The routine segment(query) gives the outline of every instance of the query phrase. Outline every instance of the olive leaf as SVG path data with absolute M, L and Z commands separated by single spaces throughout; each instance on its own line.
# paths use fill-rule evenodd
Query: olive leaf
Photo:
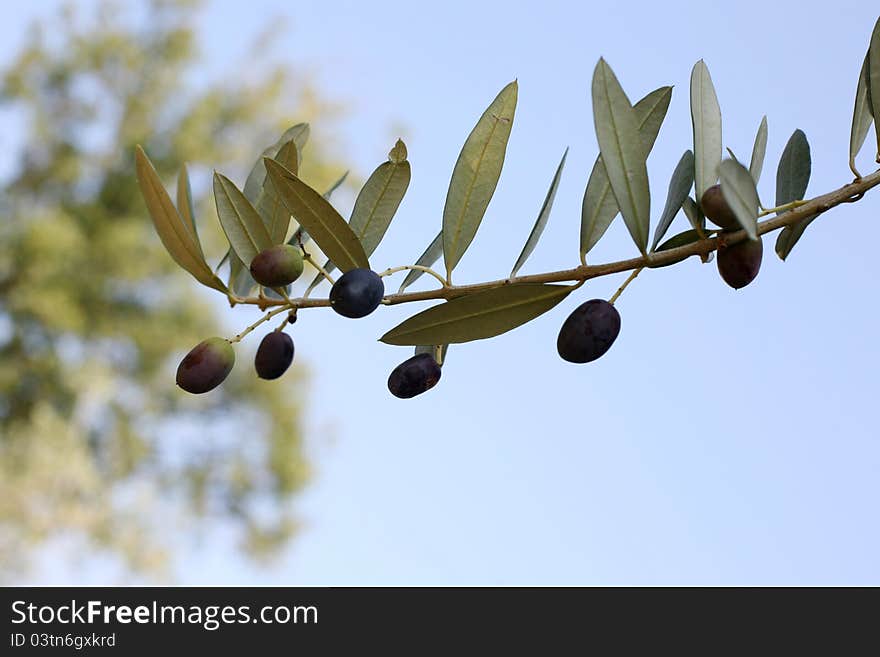
M 349 225 L 360 241 L 368 258 L 379 245 L 396 213 L 408 188 L 411 177 L 411 169 L 404 142 L 398 139 L 395 145 L 389 153 L 389 160 L 379 165 L 370 176 L 359 193 L 354 205 Z M 307 288 L 307 294 L 325 279 L 320 272 Z M 334 263 L 328 259 L 323 268 L 329 273 L 335 269 Z
M 786 226 L 778 235 L 775 245 L 775 251 L 780 259 L 785 261 L 788 256 L 795 245 L 799 240 L 810 223 L 820 215 L 816 214 L 802 220 L 791 226 Z
M 443 253 L 448 278 L 472 241 L 487 209 L 499 180 L 514 119 L 518 90 L 518 83 L 514 81 L 504 87 L 482 115 L 466 140 L 454 167 L 447 194 L 443 215 Z
M 239 189 L 227 178 L 221 174 L 214 172 L 214 193 L 218 216 L 222 227 L 232 248 L 244 264 L 248 265 L 262 251 L 272 246 L 272 241 L 263 221 L 254 207 Z
M 177 208 L 180 215 L 203 259 L 204 259 L 204 253 L 200 241 L 195 221 L 195 213 L 187 167 L 183 164 L 179 173 L 177 184 Z
M 640 134 L 638 120 L 634 109 L 613 72 L 604 59 L 600 58 L 593 75 L 592 94 L 594 122 L 601 155 L 612 190 L 625 223 L 638 249 L 644 254 L 647 250 L 650 214 L 650 194 L 646 163 L 647 153 Z
M 664 242 L 654 249 L 654 253 L 660 253 L 664 251 L 681 247 L 699 241 L 703 238 L 698 230 L 691 229 L 675 235 Z M 684 260 L 689 256 L 683 256 L 670 262 L 661 264 L 649 264 L 649 268 L 660 268 L 676 264 Z
M 763 167 L 765 157 L 768 138 L 768 127 L 767 118 L 765 114 L 763 117 L 756 134 L 751 156 L 749 171 L 756 185 L 757 185 L 760 179 Z
M 715 184 L 719 174 L 719 168 L 722 157 L 722 120 L 720 108 L 710 73 L 703 60 L 699 60 L 693 68 L 690 83 L 690 96 L 694 143 L 695 165 L 695 194 L 698 203 L 707 189 Z
M 776 201 L 777 207 L 805 197 L 811 173 L 811 157 L 809 144 L 805 135 L 801 130 L 796 130 L 788 141 L 781 157 L 777 171 L 777 190 Z M 810 223 L 814 220 L 815 216 L 804 219 L 791 226 L 784 228 L 778 236 L 775 250 L 780 259 L 785 260 Z M 784 213 L 778 211 L 777 215 Z
M 563 169 L 568 152 L 568 148 L 566 148 L 556 170 L 535 223 L 519 256 L 510 274 L 511 278 L 515 277 L 519 270 L 531 254 L 536 246 L 546 226 L 553 205 Z
M 694 229 L 699 231 L 705 233 L 705 217 L 699 212 L 698 207 L 693 198 L 689 197 L 683 199 L 682 208 L 689 222 Z
M 580 240 L 580 253 L 583 258 L 602 238 L 619 211 L 601 155 L 595 161 L 583 198 Z M 637 102 L 634 107 L 639 125 L 639 132 L 648 154 L 652 150 L 670 103 L 672 88 L 667 86 L 656 89 Z
M 760 204 L 754 180 L 748 170 L 744 166 L 734 159 L 726 159 L 721 163 L 720 168 L 721 189 L 723 197 L 730 207 L 742 227 L 753 241 L 758 239 L 757 228 L 757 218 Z
M 302 226 L 298 226 L 291 237 L 286 243 L 290 245 L 298 245 L 302 242 L 303 246 L 309 239 L 309 235 Z M 322 195 L 325 200 L 329 201 L 333 193 L 339 189 L 345 182 L 350 172 L 346 170 Z
M 666 203 L 656 228 L 651 250 L 654 251 L 664 236 L 688 195 L 693 185 L 694 175 L 694 153 L 687 149 L 680 159 L 671 177 L 668 190 Z
M 156 230 L 164 246 L 175 262 L 202 284 L 225 293 L 227 289 L 221 280 L 214 275 L 201 253 L 184 221 L 179 214 L 148 157 L 141 147 L 136 146 L 136 171 L 138 182 L 148 210 Z
M 873 120 L 873 116 L 868 91 L 867 71 L 869 63 L 868 57 L 870 53 L 866 53 L 859 76 L 855 98 L 849 148 L 849 164 L 852 171 L 858 177 L 862 177 L 855 165 L 855 160 L 865 141 Z
M 877 139 L 877 151 L 876 162 L 880 163 L 880 19 L 878 19 L 874 27 L 871 38 L 869 49 L 868 63 L 866 71 L 867 87 L 868 98 L 871 104 L 871 111 L 874 117 L 874 122 Z
M 415 263 L 416 265 L 424 267 L 432 267 L 442 254 L 443 248 L 443 234 L 442 230 L 432 241 Z M 404 279 L 398 291 L 398 294 L 402 293 L 406 288 L 417 280 L 424 272 L 420 270 L 413 269 L 409 271 L 407 275 Z
M 266 176 L 255 207 L 262 218 L 268 231 L 273 245 L 284 243 L 289 227 L 291 217 L 290 213 L 276 192 L 272 184 Z M 283 145 L 274 159 L 287 169 L 295 174 L 298 173 L 300 162 L 300 154 L 294 140 L 290 140 Z
M 514 284 L 459 297 L 416 314 L 382 336 L 381 341 L 393 345 L 414 345 L 459 343 L 493 337 L 517 327 L 543 314 L 558 304 L 573 290 L 574 286 L 530 284 Z
M 275 159 L 283 145 L 291 141 L 295 144 L 297 152 L 301 154 L 308 140 L 310 129 L 308 123 L 299 123 L 287 129 L 276 142 L 264 149 L 254 164 L 247 178 L 243 188 L 243 192 L 250 202 L 255 206 L 266 179 L 266 170 L 263 158 Z
M 811 160 L 810 147 L 804 132 L 798 129 L 793 132 L 784 149 L 777 169 L 776 186 L 776 205 L 780 206 L 805 197 L 811 173 Z
M 320 249 L 344 272 L 357 268 L 369 268 L 369 261 L 358 238 L 345 221 L 327 200 L 276 161 L 266 158 L 265 163 L 268 175 L 283 203 L 315 241 Z

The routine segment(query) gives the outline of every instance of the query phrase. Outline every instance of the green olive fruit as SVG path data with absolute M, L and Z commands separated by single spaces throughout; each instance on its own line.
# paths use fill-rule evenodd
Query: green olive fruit
M 297 247 L 285 244 L 271 247 L 259 253 L 252 261 L 250 267 L 251 274 L 256 282 L 265 287 L 274 288 L 283 287 L 297 280 L 303 271 L 303 258 L 301 250 Z

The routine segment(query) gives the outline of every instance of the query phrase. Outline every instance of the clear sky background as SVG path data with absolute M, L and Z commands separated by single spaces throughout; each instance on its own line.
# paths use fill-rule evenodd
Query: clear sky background
M 737 293 L 725 285 L 714 267 L 692 259 L 678 266 L 644 273 L 621 298 L 622 332 L 611 352 L 593 364 L 577 366 L 560 361 L 554 346 L 559 325 L 579 302 L 612 294 L 626 275 L 595 280 L 539 320 L 494 340 L 451 347 L 439 387 L 411 401 L 396 400 L 384 387 L 388 372 L 411 351 L 377 343 L 375 338 L 417 309 L 414 305 L 382 310 L 355 324 L 330 312 L 303 311 L 293 333 L 299 358 L 312 370 L 308 444 L 317 475 L 298 501 L 305 529 L 283 558 L 269 569 L 255 568 L 226 547 L 222 527 L 184 552 L 178 581 L 193 584 L 880 584 L 880 439 L 876 410 L 880 361 L 876 233 L 880 220 L 880 191 L 858 203 L 833 210 L 812 225 L 785 264 L 773 254 L 774 235 L 766 239 L 763 269 L 755 283 Z M 684 149 L 692 148 L 687 82 L 695 60 L 707 60 L 724 114 L 724 143 L 746 160 L 762 115 L 768 114 L 770 140 L 760 193 L 770 201 L 780 152 L 794 128 L 805 130 L 814 153 L 810 196 L 831 190 L 852 179 L 846 163 L 854 87 L 878 8 L 863 2 L 442 2 L 215 2 L 209 3 L 200 32 L 212 75 L 237 65 L 253 39 L 274 17 L 287 16 L 288 28 L 276 50 L 295 65 L 308 66 L 327 95 L 352 104 L 338 136 L 353 170 L 365 179 L 400 134 L 407 140 L 414 179 L 388 236 L 373 258 L 375 268 L 412 263 L 439 228 L 449 176 L 461 145 L 481 112 L 506 82 L 519 78 L 519 103 L 504 174 L 477 238 L 457 269 L 457 283 L 506 276 L 530 229 L 563 148 L 572 148 L 546 234 L 523 274 L 576 265 L 581 198 L 597 149 L 588 94 L 592 71 L 600 55 L 606 57 L 633 101 L 661 84 L 675 85 L 671 108 L 649 163 L 655 221 L 662 207 L 670 173 Z M 6 62 L 30 16 L 49 13 L 57 2 L 21 3 L 0 27 L 0 58 Z M 590 258 L 597 263 L 636 255 L 619 218 Z M 101 583 L 111 576 L 101 567 L 69 574 L 47 565 L 38 581 Z M 872 132 L 860 159 L 863 171 L 871 169 Z M 229 312 L 229 327 L 247 324 L 247 317 Z

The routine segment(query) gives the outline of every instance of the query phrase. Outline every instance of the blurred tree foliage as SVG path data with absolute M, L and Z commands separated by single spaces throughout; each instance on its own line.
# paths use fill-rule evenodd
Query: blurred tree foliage
M 323 127 L 338 109 L 320 100 L 306 77 L 269 65 L 224 72 L 222 81 L 208 80 L 196 49 L 197 2 L 182 0 L 154 0 L 148 3 L 102 4 L 86 14 L 66 8 L 56 20 L 33 27 L 21 51 L 2 75 L 2 102 L 28 126 L 22 154 L 0 197 L 0 502 L 0 571 L 20 573 L 37 547 L 62 542 L 111 552 L 137 573 L 162 573 L 170 554 L 195 521 L 236 530 L 249 555 L 269 555 L 296 531 L 289 499 L 307 479 L 300 422 L 302 375 L 293 370 L 280 384 L 263 385 L 247 367 L 237 367 L 225 386 L 205 399 L 185 395 L 172 384 L 178 357 L 206 336 L 228 333 L 210 296 L 172 262 L 156 236 L 138 191 L 133 168 L 133 146 L 142 143 L 170 187 L 180 164 L 188 161 L 198 199 L 197 216 L 209 260 L 217 263 L 225 250 L 208 190 L 210 166 L 237 174 L 239 185 L 257 154 L 291 124 L 320 114 Z M 305 176 L 321 186 L 341 173 L 312 147 L 306 151 Z M 240 361 L 250 357 L 245 349 L 238 349 Z

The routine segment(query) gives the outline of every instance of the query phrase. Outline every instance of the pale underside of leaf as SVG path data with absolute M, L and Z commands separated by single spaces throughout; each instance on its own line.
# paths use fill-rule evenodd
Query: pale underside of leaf
M 443 252 L 443 234 L 442 230 L 432 241 L 414 264 L 424 267 L 432 267 L 439 259 Z M 405 289 L 416 281 L 424 272 L 420 270 L 410 270 L 399 288 L 398 293 L 403 293 Z
M 687 150 L 680 159 L 671 177 L 668 190 L 666 203 L 656 228 L 651 250 L 655 250 L 669 228 L 681 208 L 693 185 L 694 171 L 694 156 L 692 151 Z
M 613 72 L 603 58 L 599 60 L 593 76 L 592 93 L 595 128 L 606 173 L 623 219 L 636 245 L 643 254 L 647 251 L 650 210 L 650 196 L 646 162 L 647 155 L 639 130 L 638 121 L 634 110 Z
M 503 165 L 514 118 L 517 99 L 517 82 L 513 81 L 503 89 L 484 112 L 467 138 L 454 167 L 447 194 L 443 215 L 443 254 L 448 278 L 472 241 L 487 209 L 498 183 Z
M 183 164 L 179 173 L 177 184 L 177 209 L 188 231 L 203 260 L 204 260 L 204 253 L 199 238 L 195 220 L 195 212 L 187 166 Z
M 856 167 L 855 160 L 865 141 L 873 120 L 871 101 L 868 94 L 867 72 L 870 52 L 865 55 L 859 76 L 854 105 L 850 139 L 849 161 L 850 167 L 854 174 L 861 177 Z
M 721 190 L 725 200 L 728 204 L 742 227 L 753 241 L 757 238 L 757 219 L 759 208 L 759 201 L 753 177 L 745 167 L 734 159 L 726 159 L 720 165 Z
M 806 229 L 819 215 L 813 215 L 802 220 L 791 226 L 786 226 L 779 234 L 775 246 L 775 250 L 778 256 L 781 260 L 785 261 L 791 251 L 803 234 Z
M 582 205 L 581 236 L 581 257 L 585 256 L 602 238 L 619 211 L 601 156 L 595 162 L 584 195 Z M 634 107 L 639 125 L 639 133 L 642 138 L 647 154 L 652 150 L 670 103 L 672 87 L 661 87 L 642 98 Z
M 357 237 L 345 221 L 327 200 L 276 161 L 267 159 L 266 164 L 267 172 L 280 197 L 290 213 L 294 215 L 325 255 L 332 259 L 343 272 L 358 268 L 369 268 L 369 261 Z
M 272 184 L 266 175 L 261 189 L 256 207 L 265 224 L 273 245 L 282 244 L 286 239 L 291 217 L 290 213 L 277 194 Z M 274 159 L 294 174 L 298 174 L 300 162 L 300 155 L 295 142 L 291 140 L 283 145 Z
M 211 288 L 226 292 L 226 286 L 213 273 L 202 256 L 183 220 L 174 205 L 152 164 L 142 148 L 136 147 L 136 170 L 138 182 L 150 215 L 159 237 L 172 259 L 201 283 Z
M 690 88 L 691 96 L 691 108 L 694 142 L 695 166 L 695 193 L 698 204 L 704 192 L 716 182 L 722 157 L 722 123 L 720 107 L 710 74 L 704 62 L 700 60 L 695 65 L 692 71 Z
M 420 345 L 415 347 L 414 355 L 417 355 L 425 353 L 429 354 L 442 366 L 446 361 L 446 357 L 449 345 L 447 344 L 440 345 Z M 439 360 L 437 353 L 439 347 Z
M 866 72 L 868 93 L 868 98 L 871 104 L 871 111 L 874 118 L 874 123 L 877 140 L 876 162 L 880 164 L 880 19 L 878 19 L 875 24 L 870 42 L 868 64 Z
M 231 180 L 221 174 L 214 172 L 214 195 L 221 226 L 235 252 L 244 264 L 248 265 L 262 251 L 272 246 L 271 239 L 261 217 L 250 202 Z
M 298 153 L 301 154 L 309 137 L 310 129 L 308 123 L 299 123 L 287 129 L 276 142 L 264 149 L 254 164 L 247 178 L 242 191 L 251 203 L 255 205 L 266 178 L 266 168 L 263 160 L 267 157 L 275 159 L 283 145 L 290 141 L 294 142 Z
M 756 134 L 751 156 L 749 171 L 756 185 L 759 183 L 765 158 L 768 138 L 768 126 L 766 114 L 762 119 Z
M 510 274 L 511 278 L 515 277 L 519 270 L 523 265 L 531 254 L 536 246 L 545 228 L 550 215 L 557 191 L 568 152 L 568 148 L 566 148 L 556 170 L 535 223 L 519 256 Z
M 548 311 L 564 299 L 573 290 L 572 286 L 529 284 L 515 284 L 460 297 L 426 310 L 408 319 L 384 335 L 380 341 L 395 345 L 413 345 L 460 343 L 493 337 L 515 328 Z

